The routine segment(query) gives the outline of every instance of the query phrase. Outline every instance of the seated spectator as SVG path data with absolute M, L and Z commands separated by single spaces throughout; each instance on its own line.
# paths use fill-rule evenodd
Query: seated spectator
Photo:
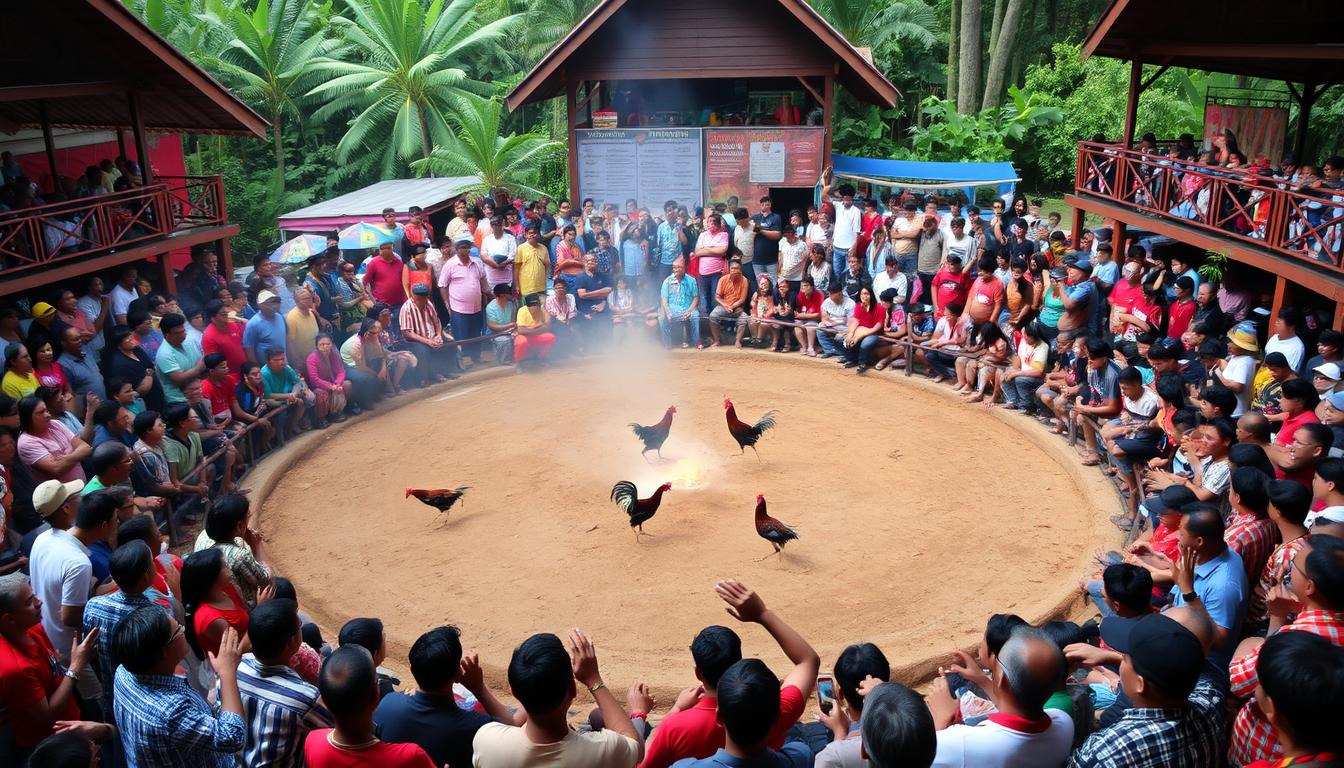
M 345 420 L 344 412 L 348 404 L 353 405 L 353 384 L 347 377 L 343 362 L 330 335 L 324 333 L 317 336 L 316 348 L 308 357 L 306 363 L 307 381 L 315 396 L 315 419 L 320 424 L 328 422 L 338 423 Z
M 378 675 L 380 698 L 394 692 L 395 686 L 401 682 L 385 672 L 381 666 L 386 657 L 386 639 L 384 626 L 381 620 L 376 618 L 355 618 L 347 621 L 342 627 L 338 635 L 339 646 L 357 645 L 367 650 L 378 668 Z
M 420 636 L 410 649 L 409 662 L 418 690 L 415 694 L 391 693 L 381 699 L 373 717 L 381 737 L 391 742 L 415 743 L 423 747 L 437 767 L 464 768 L 472 764 L 472 743 L 476 733 L 484 725 L 493 721 L 513 725 L 513 712 L 501 703 L 485 683 L 479 660 L 474 654 L 464 656 L 458 630 L 450 625 L 431 630 Z M 484 712 L 464 708 L 455 697 L 454 684 L 459 680 L 483 708 Z
M 769 275 L 764 273 L 757 277 L 756 290 L 751 300 L 750 316 L 747 323 L 751 336 L 751 344 L 765 344 L 764 338 L 768 331 L 771 338 L 769 343 L 772 347 L 776 342 L 780 329 L 773 324 L 776 298 Z
M 274 599 L 257 606 L 250 616 L 247 631 L 251 652 L 244 654 L 238 667 L 237 681 L 247 723 L 247 734 L 242 757 L 245 765 L 255 768 L 303 766 L 306 736 L 314 730 L 334 727 L 335 719 L 320 700 L 318 688 L 303 679 L 288 663 L 303 644 L 296 604 L 292 600 Z
M 157 411 L 147 411 L 134 418 L 133 429 L 138 438 L 133 452 L 132 485 L 136 494 L 145 497 L 163 497 L 171 505 L 176 503 L 181 495 L 180 483 L 174 481 L 170 467 L 165 446 L 167 427 Z
M 35 396 L 46 404 L 50 418 L 63 424 L 75 436 L 86 443 L 91 445 L 95 430 L 94 418 L 98 401 L 97 397 L 87 401 L 95 406 L 85 410 L 82 418 L 73 412 L 74 396 L 70 389 L 56 389 L 43 386 L 38 388 Z
M 1281 632 L 1303 632 L 1321 636 L 1338 648 L 1344 645 L 1344 539 L 1313 534 L 1294 557 L 1292 587 L 1279 586 L 1267 599 L 1270 621 L 1268 630 L 1271 638 Z M 1259 760 L 1272 760 L 1283 756 L 1272 726 L 1257 701 L 1260 680 L 1257 671 L 1264 643 L 1248 639 L 1240 649 L 1241 653 L 1232 661 L 1229 671 L 1232 695 L 1247 701 L 1238 714 L 1233 728 L 1229 756 L 1232 761 L 1244 765 Z M 1289 620 L 1291 612 L 1296 612 L 1296 617 Z
M 118 442 L 128 447 L 133 447 L 136 439 L 132 428 L 134 416 L 119 400 L 114 399 L 99 404 L 93 411 L 94 432 L 91 443 L 92 449 L 97 449 L 101 444 L 109 442 Z
M 305 738 L 303 752 L 304 760 L 309 768 L 342 768 L 346 766 L 363 765 L 391 768 L 437 768 L 419 745 L 386 743 L 377 736 L 373 716 L 379 700 L 379 695 L 374 662 L 367 650 L 358 646 L 344 646 L 334 651 L 323 665 L 318 684 L 322 703 L 334 719 L 335 727 L 310 730 Z
M 1265 760 L 1248 764 L 1247 768 L 1271 768 L 1275 765 L 1329 765 L 1337 762 L 1339 740 L 1337 720 L 1331 715 L 1344 709 L 1344 650 L 1323 637 L 1307 631 L 1275 634 L 1262 646 L 1257 664 L 1257 705 L 1273 728 L 1278 750 L 1285 762 Z
M 1273 550 L 1279 542 L 1277 526 L 1267 517 L 1269 501 L 1268 490 L 1270 479 L 1259 470 L 1251 467 L 1238 467 L 1231 475 L 1229 490 L 1229 500 L 1231 511 L 1226 523 L 1224 538 L 1230 548 L 1240 555 L 1246 574 L 1248 584 L 1254 584 L 1259 578 Z
M 1074 724 L 1068 713 L 1055 709 L 1045 709 L 1046 702 L 1062 685 L 1067 671 L 1064 657 L 1054 642 L 1038 630 L 1026 627 L 1015 628 L 992 664 L 991 695 L 997 711 L 978 727 L 954 724 L 959 704 L 951 694 L 945 676 L 935 680 L 929 696 L 929 705 L 938 733 L 934 766 L 1013 766 L 1017 765 L 1062 766 L 1068 757 L 1073 738 Z
M 1118 415 L 1122 409 L 1119 381 L 1121 371 L 1112 359 L 1113 348 L 1104 340 L 1090 338 L 1085 342 L 1087 359 L 1086 378 L 1080 393 L 1074 402 L 1073 414 L 1083 435 L 1086 446 L 1081 458 L 1083 466 L 1097 466 L 1101 460 L 1097 452 L 1097 431 L 1092 418 L 1104 422 Z
M 358 410 L 372 408 L 374 403 L 382 397 L 384 392 L 393 392 L 391 376 L 394 372 L 393 367 L 388 365 L 387 357 L 380 340 L 381 328 L 377 320 L 365 318 L 360 324 L 357 332 L 351 335 L 341 346 L 340 352 L 347 374 L 352 383 L 352 393 Z M 401 369 L 396 368 L 395 372 L 399 380 Z
M 890 679 L 890 665 L 880 649 L 870 643 L 849 645 L 836 659 L 833 672 L 836 697 L 829 713 L 823 712 L 820 719 L 832 732 L 832 741 L 816 755 L 814 765 L 818 768 L 859 768 L 865 764 L 862 755 L 861 723 L 865 700 L 858 687 L 866 680 L 884 683 Z
M 107 379 L 130 382 L 146 407 L 157 410 L 165 404 L 163 390 L 156 371 L 154 361 L 139 341 L 136 333 L 126 326 L 117 326 L 112 329 L 112 347 L 107 351 L 106 361 Z
M 36 482 L 55 479 L 65 482 L 86 479 L 81 462 L 91 454 L 91 448 L 85 441 L 76 436 L 62 423 L 52 418 L 47 405 L 40 399 L 34 396 L 26 396 L 19 400 L 18 405 L 21 431 L 17 443 L 18 455 L 23 464 L 30 469 Z
M 1231 467 L 1227 457 L 1231 443 L 1235 438 L 1236 427 L 1228 418 L 1216 418 L 1196 426 L 1190 439 L 1183 439 L 1177 453 L 1185 460 L 1189 474 L 1153 470 L 1147 473 L 1145 482 L 1150 491 L 1158 491 L 1174 485 L 1189 488 L 1200 501 L 1219 504 L 1230 482 Z
M 868 369 L 869 358 L 878 347 L 882 338 L 881 333 L 885 326 L 886 310 L 877 300 L 870 285 L 862 285 L 858 292 L 858 297 L 843 340 L 845 368 L 856 368 L 856 373 L 862 374 Z
M 108 402 L 115 402 L 128 411 L 132 417 L 145 410 L 145 404 L 130 382 L 116 379 L 111 379 L 107 382 L 109 398 Z
M 574 278 L 574 285 L 581 332 L 583 333 L 585 349 L 591 353 L 609 341 L 612 332 L 610 294 L 612 290 L 612 285 L 609 275 L 598 269 L 598 257 L 595 252 L 591 252 L 583 258 L 584 269 Z M 607 239 L 605 247 L 610 248 Z
M 504 334 L 491 339 L 491 343 L 494 351 L 497 364 L 506 365 L 514 362 L 514 353 L 517 309 L 512 299 L 513 289 L 509 283 L 499 283 L 493 287 L 493 300 L 486 305 L 485 310 L 486 329 L 491 334 Z
M 95 742 L 106 742 L 117 738 L 116 730 L 111 724 L 83 721 L 74 723 L 76 727 L 52 735 L 43 740 L 32 752 L 27 763 L 28 768 L 81 768 L 98 764 L 99 749 Z
M 558 339 L 552 330 L 553 326 L 549 315 L 539 296 L 530 294 L 524 301 L 524 306 L 518 310 L 516 329 L 517 333 L 513 338 L 513 359 L 520 370 L 523 363 L 530 357 L 537 361 L 543 360 L 549 356 Z
M 421 385 L 426 386 L 431 383 L 440 383 L 456 377 L 456 351 L 445 344 L 453 338 L 441 324 L 436 310 L 430 302 L 430 290 L 427 284 L 419 283 L 412 287 L 410 299 L 401 306 L 399 318 L 400 329 L 407 347 L 417 360 L 417 365 L 413 366 L 419 373 Z
M 821 318 L 816 329 L 816 339 L 822 350 L 821 358 L 826 359 L 842 353 L 842 343 L 855 309 L 855 302 L 846 295 L 843 286 L 837 281 L 829 286 L 828 298 L 821 302 L 820 309 Z
M 515 649 L 507 670 L 511 691 L 526 712 L 527 720 L 523 726 L 495 722 L 482 725 L 473 739 L 473 765 L 495 768 L 520 768 L 547 763 L 604 768 L 633 768 L 644 753 L 643 738 L 602 678 L 592 643 L 579 629 L 570 631 L 570 652 L 566 651 L 559 638 L 552 634 L 535 634 Z M 567 713 L 576 695 L 576 682 L 588 689 L 596 701 L 606 727 L 601 731 L 577 732 L 567 723 Z M 649 701 L 647 694 L 629 696 L 628 705 L 647 711 Z
M 1033 320 L 1022 327 L 1012 367 L 999 373 L 999 385 L 1005 397 L 1005 408 L 1011 410 L 1021 410 L 1029 415 L 1035 415 L 1037 411 L 1035 392 L 1043 380 L 1049 355 L 1049 347 L 1039 323 Z
M 212 467 L 203 463 L 204 452 L 199 433 L 199 423 L 194 412 L 184 403 L 176 403 L 168 406 L 163 415 L 163 420 L 167 429 L 163 442 L 163 451 L 168 463 L 170 476 L 178 492 L 176 510 L 182 514 L 195 514 L 198 507 L 203 507 L 210 490 Z
M 806 767 L 812 762 L 811 750 L 804 741 L 787 742 L 777 752 L 768 745 L 769 738 L 780 715 L 780 695 L 775 676 L 760 659 L 742 659 L 730 666 L 721 677 L 717 690 L 719 695 L 718 718 L 725 730 L 725 745 L 711 758 L 681 760 L 674 764 L 682 768 L 710 768 L 728 764 L 788 766 Z
M 6 395 L 16 400 L 33 395 L 41 384 L 34 370 L 32 357 L 24 344 L 15 342 L 8 345 L 5 351 L 5 371 L 0 389 Z M 43 345 L 50 346 L 49 342 L 44 341 Z
M 887 682 L 860 692 L 864 699 L 860 749 L 861 756 L 871 768 L 927 768 L 933 764 L 937 747 L 936 730 L 927 707 L 919 694 L 899 683 Z
M 692 345 L 701 348 L 700 335 L 700 299 L 695 279 L 686 274 L 686 264 L 683 258 L 673 260 L 672 272 L 664 281 L 660 289 L 661 304 L 658 317 L 664 348 L 672 349 L 675 328 L 684 328 L 686 335 L 680 346 L 685 349 Z M 682 338 L 682 332 L 678 330 L 675 337 Z
M 263 390 L 266 398 L 275 403 L 278 409 L 273 418 L 277 433 L 287 439 L 292 438 L 304 429 L 303 420 L 307 407 L 315 402 L 316 398 L 296 371 L 288 365 L 285 350 L 281 348 L 272 348 L 266 352 L 266 363 L 261 372 Z M 321 426 L 325 428 L 325 422 L 318 422 Z
M 217 711 L 176 672 L 189 650 L 184 628 L 158 606 L 143 606 L 131 612 L 116 625 L 112 641 L 112 656 L 121 662 L 115 673 L 115 720 L 127 762 L 131 766 L 181 765 L 186 766 L 232 766 L 245 745 L 246 729 L 237 681 L 237 670 L 241 655 L 239 635 L 231 629 L 226 630 L 210 662 L 219 681 Z
M 713 340 L 710 346 L 718 346 L 721 342 L 721 325 L 726 321 L 734 325 L 736 346 L 740 348 L 746 325 L 745 312 L 749 286 L 747 278 L 742 274 L 742 263 L 740 259 L 734 258 L 728 261 L 728 274 L 719 279 L 716 288 L 713 307 L 710 313 L 710 328 Z
M 1133 704 L 1117 722 L 1090 735 L 1069 760 L 1069 768 L 1125 766 L 1129 768 L 1199 768 L 1221 764 L 1220 731 L 1224 696 L 1208 678 L 1201 676 L 1205 657 L 1200 638 L 1170 617 L 1151 614 L 1135 619 L 1110 618 L 1102 623 L 1102 639 L 1113 652 L 1120 654 L 1120 679 Z
M 24 759 L 38 743 L 51 734 L 57 721 L 80 720 L 80 709 L 76 693 L 76 681 L 95 658 L 98 639 L 96 631 L 81 638 L 76 635 L 71 646 L 65 650 L 70 662 L 63 670 L 57 652 L 42 625 L 42 604 L 23 573 L 0 576 L 0 704 L 5 714 L 7 735 L 0 739 L 0 755 L 5 765 L 22 766 Z
M 244 364 L 240 372 L 240 379 L 235 391 L 237 405 L 243 415 L 250 417 L 256 432 L 248 438 L 253 441 L 254 455 L 263 452 L 270 444 L 275 432 L 275 428 L 270 419 L 272 407 L 266 398 L 261 366 L 249 361 Z
M 724 733 L 717 719 L 717 689 L 721 675 L 742 657 L 741 640 L 730 628 L 715 625 L 702 629 L 691 644 L 691 652 L 702 693 L 687 700 L 680 698 L 655 731 L 649 742 L 642 768 L 662 768 L 684 758 L 706 759 L 725 746 Z M 759 596 L 740 582 L 727 579 L 715 585 L 716 594 L 726 603 L 729 614 L 740 621 L 761 624 L 795 665 L 779 687 L 780 693 L 778 716 L 766 742 L 772 750 L 783 746 L 785 734 L 802 713 L 815 681 L 821 660 L 805 639 L 767 607 Z
M 250 607 L 259 602 L 260 591 L 272 584 L 273 579 L 267 551 L 261 536 L 249 524 L 249 502 L 246 496 L 235 493 L 217 497 L 207 516 L 204 528 L 195 541 L 194 550 L 198 552 L 209 548 L 220 549 L 228 566 L 230 578 L 243 602 Z
M 1227 546 L 1223 538 L 1224 526 L 1222 515 L 1216 506 L 1201 501 L 1184 507 L 1180 533 L 1181 555 L 1174 563 L 1171 607 L 1190 605 L 1192 609 L 1207 615 L 1213 624 L 1213 641 L 1209 658 L 1221 666 L 1230 660 L 1235 649 L 1244 616 L 1249 590 L 1239 555 Z
M 1293 567 L 1294 558 L 1307 541 L 1309 510 L 1312 503 L 1312 495 L 1298 483 L 1286 480 L 1271 480 L 1267 486 L 1267 519 L 1277 528 L 1277 543 L 1258 575 L 1254 578 L 1246 616 L 1246 634 L 1259 636 L 1267 627 L 1269 618 L 1266 603 L 1269 595 L 1281 586 L 1286 586 Z
M 101 704 L 104 715 L 110 720 L 114 711 L 114 675 L 117 665 L 112 653 L 112 640 L 115 628 L 122 618 L 142 606 L 157 605 L 169 612 L 160 601 L 167 601 L 167 595 L 154 590 L 153 585 L 157 573 L 154 567 L 154 555 L 143 541 L 129 540 L 120 544 L 112 554 L 109 563 L 109 571 L 118 591 L 92 597 L 85 606 L 83 616 L 83 636 L 95 638 L 98 662 L 98 675 L 102 688 Z

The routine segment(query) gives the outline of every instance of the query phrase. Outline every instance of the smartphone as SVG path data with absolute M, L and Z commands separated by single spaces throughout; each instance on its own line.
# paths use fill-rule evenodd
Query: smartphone
M 834 681 L 832 675 L 823 673 L 818 675 L 816 681 L 816 693 L 819 707 L 824 714 L 829 715 L 835 702 L 835 696 Z

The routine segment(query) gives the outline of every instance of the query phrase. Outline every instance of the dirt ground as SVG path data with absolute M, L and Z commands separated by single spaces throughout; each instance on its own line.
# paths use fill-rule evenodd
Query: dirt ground
M 849 642 L 872 641 L 898 666 L 975 643 L 989 613 L 1008 610 L 1032 619 L 1058 606 L 1085 566 L 1108 508 L 1058 449 L 1043 450 L 1011 425 L 892 372 L 855 376 L 829 363 L 721 350 L 669 356 L 634 352 L 525 375 L 471 381 L 347 428 L 323 440 L 280 480 L 262 508 L 262 527 L 279 571 L 297 584 L 303 609 L 313 614 L 331 640 L 346 617 L 381 616 L 388 628 L 389 662 L 404 669 L 405 652 L 420 632 L 443 623 L 455 624 L 498 684 L 513 648 L 530 633 L 582 627 L 595 641 L 605 678 L 617 690 L 638 677 L 653 686 L 664 704 L 693 678 L 688 646 L 698 629 L 713 622 L 736 626 L 748 655 L 761 657 L 781 676 L 788 663 L 762 628 L 735 624 L 711 589 L 717 578 L 740 578 L 815 645 L 826 669 Z M 623 513 L 609 501 L 611 486 L 622 478 L 636 482 L 643 497 L 664 480 L 675 484 L 638 544 Z M 729 396 L 746 422 L 776 408 L 779 424 L 759 444 L 761 458 L 740 454 L 725 425 L 723 397 Z M 784 556 L 757 561 L 772 548 L 755 534 L 752 518 L 756 494 L 765 493 L 771 514 L 799 530 Z M 627 422 L 655 423 L 670 403 L 679 407 L 661 463 L 647 464 Z M 473 486 L 445 522 L 405 489 Z

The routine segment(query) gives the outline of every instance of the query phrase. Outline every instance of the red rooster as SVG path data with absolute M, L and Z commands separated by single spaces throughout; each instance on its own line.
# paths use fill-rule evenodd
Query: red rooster
M 464 494 L 471 487 L 463 485 L 452 489 L 434 489 L 428 490 L 407 488 L 405 497 L 413 496 L 425 504 L 439 510 L 445 517 L 451 508 Z
M 772 555 L 782 553 L 785 545 L 788 541 L 798 539 L 798 534 L 794 529 L 767 514 L 766 500 L 763 495 L 758 495 L 755 511 L 754 523 L 758 535 L 771 543 L 775 550 L 761 559 L 765 559 Z
M 745 447 L 752 447 L 759 461 L 760 457 L 755 445 L 764 432 L 774 427 L 777 411 L 772 410 L 763 415 L 755 425 L 749 425 L 738 419 L 733 403 L 728 399 L 724 399 L 724 405 L 726 412 L 726 419 L 729 431 L 740 447 L 741 451 L 745 453 Z
M 673 488 L 671 483 L 664 483 L 656 489 L 651 497 L 644 499 L 639 499 L 637 489 L 634 483 L 625 480 L 616 482 L 611 493 L 611 500 L 617 504 L 629 517 L 631 529 L 635 532 L 638 543 L 640 535 L 650 535 L 642 531 L 642 524 L 653 517 L 660 505 L 663 493 Z
M 643 426 L 637 423 L 629 423 L 628 425 L 645 446 L 640 455 L 647 460 L 646 454 L 650 450 L 656 450 L 661 461 L 661 446 L 669 435 L 673 416 L 677 411 L 676 406 L 672 405 L 667 408 L 661 421 L 651 426 Z

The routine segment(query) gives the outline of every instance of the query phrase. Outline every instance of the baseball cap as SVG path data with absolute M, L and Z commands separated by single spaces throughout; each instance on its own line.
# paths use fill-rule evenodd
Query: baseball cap
M 1249 352 L 1258 352 L 1260 347 L 1257 339 L 1255 325 L 1249 321 L 1243 321 L 1236 324 L 1226 335 L 1229 342 Z
M 1050 277 L 1055 280 L 1064 280 L 1067 276 L 1067 271 L 1065 266 L 1061 264 L 1054 267 L 1049 270 Z
M 258 293 L 256 302 L 258 306 L 266 303 L 270 301 L 280 301 L 280 297 L 272 291 L 267 290 L 263 290 Z
M 1160 516 L 1170 511 L 1179 511 L 1183 506 L 1199 501 L 1191 489 L 1184 486 L 1169 486 L 1156 495 L 1143 500 L 1143 506 L 1151 513 Z
M 1112 238 L 1113 232 L 1110 227 L 1099 227 L 1092 232 L 1099 242 L 1110 242 Z
M 1327 362 L 1313 368 L 1313 371 L 1328 379 L 1337 381 L 1344 377 L 1338 364 L 1333 362 Z
M 474 241 L 471 235 L 467 233 L 461 233 L 456 236 L 454 243 L 456 245 L 465 244 L 474 245 Z
M 32 305 L 31 312 L 34 319 L 45 319 L 50 317 L 55 314 L 56 310 L 51 304 L 44 302 L 38 302 Z
M 1136 673 L 1171 697 L 1184 698 L 1193 690 L 1204 667 L 1205 655 L 1199 639 L 1175 620 L 1160 614 L 1148 614 L 1136 619 L 1114 616 L 1104 619 L 1101 626 L 1101 637 L 1112 649 L 1129 656 L 1131 665 Z
M 55 513 L 72 497 L 76 496 L 83 490 L 85 483 L 78 479 L 63 483 L 54 479 L 41 482 L 33 492 L 33 507 L 43 519 Z

